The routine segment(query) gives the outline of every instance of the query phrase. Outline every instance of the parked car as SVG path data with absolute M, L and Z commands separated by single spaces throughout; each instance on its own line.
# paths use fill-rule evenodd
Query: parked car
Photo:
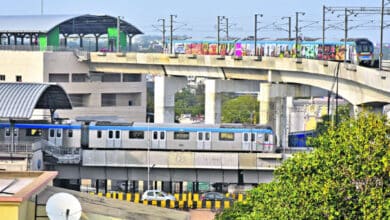
M 144 200 L 149 200 L 147 201 L 154 200 L 160 200 L 158 201 L 165 200 L 169 200 L 174 201 L 176 200 L 174 196 L 166 193 L 160 190 L 146 190 L 143 194 L 141 199 Z
M 222 201 L 233 201 L 233 198 L 229 197 L 227 197 L 223 194 L 218 192 L 206 192 L 208 193 L 204 193 L 201 197 L 201 200 L 204 201 L 213 201 L 217 200 Z

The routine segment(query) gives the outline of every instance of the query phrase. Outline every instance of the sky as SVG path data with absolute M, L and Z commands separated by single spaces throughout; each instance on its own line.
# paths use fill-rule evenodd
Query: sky
M 193 39 L 215 39 L 217 34 L 217 16 L 226 16 L 229 21 L 229 36 L 243 38 L 254 34 L 254 14 L 263 14 L 263 17 L 259 17 L 258 36 L 270 39 L 288 37 L 288 26 L 287 19 L 281 20 L 285 16 L 292 16 L 292 30 L 295 31 L 295 12 L 305 12 L 305 16 L 299 15 L 299 24 L 302 28 L 299 35 L 317 38 L 322 38 L 322 5 L 329 7 L 381 7 L 381 0 L 242 0 L 238 1 L 228 0 L 195 0 L 191 1 L 181 0 L 63 0 L 14 0 L 14 1 L 1 1 L 0 15 L 24 15 L 41 14 L 41 2 L 43 2 L 43 14 L 68 14 L 72 15 L 85 14 L 105 14 L 113 16 L 123 16 L 125 20 L 138 28 L 147 35 L 161 35 L 162 23 L 157 19 L 165 19 L 169 31 L 169 25 L 170 15 L 177 15 L 173 24 L 175 35 L 184 35 L 189 36 Z M 349 37 L 367 37 L 375 43 L 380 41 L 380 14 L 374 15 L 357 14 L 356 16 L 349 16 Z M 344 12 L 337 12 L 333 14 L 326 12 L 328 26 L 326 32 L 326 39 L 338 40 L 344 37 Z M 390 14 L 385 19 L 385 25 L 389 25 L 384 31 L 384 42 L 390 42 Z M 390 7 L 390 0 L 385 0 L 387 7 Z M 225 37 L 225 32 L 221 32 L 221 37 Z M 296 32 L 292 32 L 293 37 Z

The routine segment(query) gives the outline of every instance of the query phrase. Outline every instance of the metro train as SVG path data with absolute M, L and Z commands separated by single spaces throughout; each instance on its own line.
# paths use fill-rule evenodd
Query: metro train
M 61 147 L 61 146 L 68 147 L 90 149 L 149 149 L 154 150 L 209 151 L 240 152 L 274 152 L 277 150 L 276 137 L 270 127 L 257 125 L 229 124 L 212 125 L 200 124 L 165 124 L 143 123 L 119 123 L 98 121 L 87 123 L 81 122 L 57 124 L 39 123 L 15 123 L 14 128 L 14 138 L 13 143 L 16 145 L 27 145 L 45 138 L 51 145 Z M 6 144 L 12 144 L 10 123 L 0 123 L 0 142 Z
M 308 59 L 329 60 L 334 61 L 344 61 L 345 55 L 348 62 L 355 64 L 367 66 L 371 66 L 375 64 L 374 55 L 374 46 L 372 42 L 365 38 L 356 38 L 347 40 L 346 47 L 344 41 L 325 42 L 323 47 L 322 41 L 300 41 L 297 47 L 300 55 L 300 57 Z M 255 55 L 254 40 L 225 41 L 219 41 L 219 50 L 217 50 L 218 45 L 217 41 L 189 40 L 179 40 L 173 42 L 174 46 L 174 52 L 178 54 L 212 55 L 232 55 L 236 57 L 249 56 Z M 295 41 L 281 41 L 263 40 L 261 41 L 257 41 L 256 47 L 257 55 L 268 57 L 281 57 L 292 58 L 296 57 L 295 45 Z

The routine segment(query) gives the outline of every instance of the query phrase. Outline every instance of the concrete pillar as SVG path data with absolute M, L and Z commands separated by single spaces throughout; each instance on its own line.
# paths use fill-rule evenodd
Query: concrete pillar
M 360 107 L 356 105 L 351 105 L 350 108 L 350 116 L 356 118 L 357 118 L 357 117 L 359 113 L 360 111 L 361 113 L 361 107 Z
M 290 131 L 291 125 L 291 113 L 294 107 L 293 104 L 293 97 L 289 96 L 291 97 L 286 97 L 286 110 L 285 108 L 286 116 L 286 122 L 285 127 L 284 138 L 283 143 L 281 143 L 284 149 L 287 147 L 288 147 L 288 136 Z
M 270 95 L 272 84 L 270 83 L 260 83 L 260 93 L 258 99 L 260 103 L 259 116 L 259 124 L 266 125 L 271 125 L 272 127 L 271 117 L 272 113 L 271 108 L 271 100 Z
M 221 96 L 219 92 L 218 94 L 217 84 L 217 80 L 211 79 L 206 79 L 205 82 L 205 123 L 208 124 L 212 124 L 221 123 Z
M 155 123 L 174 123 L 175 119 L 174 104 L 175 106 L 175 93 L 180 89 L 184 87 L 187 83 L 187 79 L 184 77 L 179 77 L 155 76 L 155 92 L 154 96 L 155 118 Z
M 276 147 L 281 145 L 282 123 L 283 119 L 282 120 L 283 116 L 282 105 L 283 98 L 277 97 L 279 98 L 275 98 L 275 108 L 273 112 L 275 112 L 274 117 L 274 127 L 273 125 L 274 134 L 276 137 L 277 142 L 277 146 Z

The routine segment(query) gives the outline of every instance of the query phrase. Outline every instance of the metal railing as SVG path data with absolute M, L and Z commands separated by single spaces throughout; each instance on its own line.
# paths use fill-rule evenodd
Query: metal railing
M 19 51 L 67 51 L 82 50 L 82 48 L 72 48 L 61 46 L 51 46 L 41 47 L 38 45 L 0 45 L 0 50 Z
M 31 144 L 18 144 L 14 145 L 12 153 L 32 153 L 32 148 Z M 12 148 L 11 145 L 12 144 L 6 144 L 2 143 L 1 145 L 0 143 L 0 152 L 11 153 Z
M 81 149 L 79 148 L 62 147 L 46 145 L 42 147 L 42 150 L 47 154 L 51 156 L 56 159 L 56 162 L 62 164 L 79 164 L 81 161 Z
M 390 71 L 390 60 L 383 60 L 382 63 L 382 70 L 389 71 Z

